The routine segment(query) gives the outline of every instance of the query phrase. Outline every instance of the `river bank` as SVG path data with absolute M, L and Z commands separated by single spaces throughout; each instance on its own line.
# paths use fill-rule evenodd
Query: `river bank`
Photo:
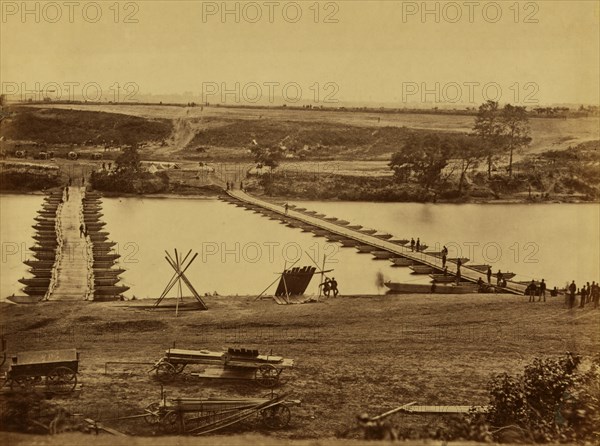
M 288 429 L 273 432 L 251 423 L 242 424 L 235 433 L 257 433 L 280 439 L 361 438 L 354 421 L 359 413 L 378 414 L 411 400 L 424 404 L 487 404 L 486 384 L 491 374 L 518 371 L 536 357 L 557 356 L 568 350 L 587 356 L 600 353 L 600 334 L 595 329 L 600 319 L 600 310 L 566 310 L 562 296 L 528 305 L 524 296 L 498 295 L 450 295 L 444 296 L 400 295 L 369 297 L 342 297 L 317 303 L 279 306 L 270 299 L 255 301 L 254 297 L 205 297 L 209 310 L 205 312 L 180 312 L 177 318 L 173 309 L 152 312 L 132 307 L 129 303 L 45 302 L 31 307 L 0 303 L 1 320 L 7 341 L 9 356 L 18 351 L 77 348 L 81 353 L 79 382 L 84 386 L 79 398 L 56 400 L 74 413 L 100 421 L 140 413 L 149 404 L 160 399 L 160 385 L 148 371 L 152 365 L 111 365 L 105 374 L 106 361 L 155 362 L 168 347 L 220 350 L 229 347 L 253 348 L 295 359 L 297 366 L 289 373 L 290 381 L 277 392 L 292 392 L 293 397 L 302 400 L 302 406 L 292 408 L 292 422 Z M 256 396 L 266 393 L 251 383 L 203 380 L 185 373 L 183 377 L 164 387 L 169 397 Z M 439 418 L 397 416 L 394 420 L 408 438 L 424 429 L 434 431 L 445 423 Z M 142 420 L 105 421 L 106 425 L 131 435 L 149 436 L 160 434 Z M 379 329 L 372 330 L 375 319 Z

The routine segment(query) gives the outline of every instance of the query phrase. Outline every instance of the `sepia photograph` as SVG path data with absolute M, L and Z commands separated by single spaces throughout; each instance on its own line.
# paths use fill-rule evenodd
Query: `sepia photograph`
M 239 446 L 401 444 L 413 446 L 557 444 L 600 445 L 600 0 L 399 1 L 395 0 L 200 1 L 192 0 L 0 1 L 0 442 L 7 446 Z

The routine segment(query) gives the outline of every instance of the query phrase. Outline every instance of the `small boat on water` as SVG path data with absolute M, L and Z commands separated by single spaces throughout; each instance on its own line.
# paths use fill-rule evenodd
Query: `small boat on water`
M 464 265 L 470 261 L 470 259 L 469 258 L 462 257 L 458 258 L 448 258 L 446 262 L 457 263 L 459 259 L 461 260 L 461 264 Z
M 345 239 L 345 237 L 341 235 L 334 234 L 330 234 L 326 236 L 327 239 L 333 242 L 339 242 Z
M 40 302 L 43 299 L 44 295 L 28 296 L 17 295 L 13 295 L 8 297 L 7 296 L 7 300 L 17 304 L 32 304 Z
M 94 249 L 99 248 L 109 248 L 113 247 L 118 243 L 111 241 L 109 242 L 99 242 L 93 243 L 93 247 Z
M 324 218 L 326 221 L 333 222 L 337 222 L 338 218 L 336 217 L 326 217 Z
M 316 215 L 317 213 L 316 211 L 308 210 L 306 210 L 305 213 L 311 215 Z
M 335 223 L 338 225 L 345 226 L 349 225 L 351 223 L 345 220 L 337 220 Z
M 361 225 L 348 225 L 347 227 L 350 229 L 355 230 L 359 230 L 364 227 Z
M 408 267 L 413 271 L 414 274 L 431 274 L 434 272 L 434 268 L 427 265 L 412 265 Z
M 36 277 L 43 278 L 50 278 L 52 275 L 53 270 L 50 268 L 43 269 L 39 268 L 29 268 L 28 271 L 30 273 Z
M 104 222 L 98 221 L 100 222 L 92 222 L 86 223 L 88 230 L 96 229 L 97 230 L 105 226 L 107 224 Z
M 375 251 L 370 252 L 375 258 L 377 260 L 387 260 L 393 258 L 396 254 L 390 252 L 388 251 L 379 250 Z
M 372 235 L 376 233 L 378 231 L 374 229 L 361 229 L 358 231 L 364 234 L 371 235 Z
M 56 258 L 56 254 L 55 252 L 47 251 L 38 251 L 33 253 L 33 257 L 34 257 L 39 260 L 50 260 L 54 261 Z
M 94 261 L 100 262 L 104 262 L 113 261 L 121 257 L 121 255 L 116 253 L 110 254 L 101 254 L 99 253 L 98 255 L 94 254 Z
M 114 266 L 115 262 L 113 261 L 98 261 L 94 260 L 93 264 L 93 268 L 96 269 L 108 269 Z
M 483 272 L 481 273 L 486 273 L 489 267 L 491 267 L 490 265 L 484 264 L 476 264 L 474 265 L 468 265 L 468 268 L 478 271 Z
M 33 268 L 37 268 L 46 269 L 52 268 L 54 264 L 54 260 L 25 260 L 23 263 Z
M 117 296 L 131 288 L 127 286 L 100 286 L 98 287 L 94 287 L 94 295 L 107 296 Z
M 48 287 L 40 286 L 32 287 L 34 286 L 26 286 L 24 287 L 23 288 L 23 292 L 30 296 L 43 296 L 47 293 L 48 289 Z
M 127 270 L 120 268 L 95 268 L 94 267 L 93 272 L 95 278 L 100 278 L 115 277 L 125 272 Z
M 318 229 L 312 229 L 311 233 L 312 231 L 316 237 L 323 237 L 328 235 L 330 232 L 326 230 Z
M 442 283 L 451 283 L 456 282 L 456 276 L 452 274 L 446 274 L 446 275 L 439 273 L 434 273 L 429 275 L 435 282 Z
M 21 283 L 28 286 L 35 287 L 48 287 L 50 282 L 50 277 L 35 277 L 33 278 L 22 278 L 18 280 Z
M 405 239 L 389 239 L 391 240 L 387 240 L 391 243 L 397 244 L 403 246 L 409 243 L 409 240 Z
M 40 223 L 46 222 L 50 222 L 54 223 L 56 221 L 56 217 L 48 217 L 38 216 L 33 218 Z
M 294 210 L 300 212 L 305 212 L 306 210 L 306 208 L 300 207 L 295 207 Z
M 55 253 L 57 248 L 57 245 L 51 244 L 50 245 L 40 246 L 41 245 L 36 245 L 29 248 L 30 251 L 35 252 L 51 252 Z
M 55 225 L 54 223 L 50 224 L 45 224 L 37 223 L 36 225 L 32 225 L 32 228 L 37 230 L 54 231 Z
M 403 257 L 396 257 L 398 258 L 394 258 L 390 259 L 393 263 L 396 266 L 400 266 L 405 267 L 410 266 L 414 264 L 414 261 L 411 259 Z
M 346 239 L 348 238 L 340 240 L 340 244 L 341 243 L 343 247 L 354 247 L 360 244 L 360 242 L 353 239 Z
M 356 248 L 359 252 L 365 253 L 369 253 L 373 251 L 375 251 L 379 248 L 369 245 L 357 245 Z
M 388 240 L 393 238 L 393 235 L 385 233 L 381 234 L 375 234 L 374 237 L 384 240 Z
M 314 217 L 322 219 L 323 218 L 327 215 L 326 214 L 318 213 L 317 213 L 313 215 Z
M 385 282 L 384 284 L 392 293 L 405 294 L 427 294 L 431 293 L 436 294 L 468 294 L 477 292 L 477 288 L 476 284 L 454 285 L 417 284 L 411 283 Z
M 121 279 L 118 277 L 94 277 L 94 283 L 96 287 L 99 287 L 112 286 L 119 282 Z

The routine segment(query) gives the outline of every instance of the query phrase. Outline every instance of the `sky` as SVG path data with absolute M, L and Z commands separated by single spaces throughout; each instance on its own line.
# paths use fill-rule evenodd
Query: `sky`
M 0 42 L 0 80 L 3 93 L 17 99 L 31 91 L 45 90 L 45 95 L 66 98 L 71 94 L 104 100 L 135 101 L 151 95 L 188 94 L 215 103 L 284 101 L 290 103 L 385 105 L 444 104 L 477 105 L 487 99 L 530 106 L 564 103 L 575 104 L 599 104 L 600 1 L 478 2 L 346 1 L 250 2 L 152 1 L 120 2 L 112 1 L 35 2 L 1 1 Z

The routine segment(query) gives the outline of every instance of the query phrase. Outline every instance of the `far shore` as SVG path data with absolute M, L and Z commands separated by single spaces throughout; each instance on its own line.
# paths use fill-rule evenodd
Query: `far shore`
M 377 201 L 380 203 L 402 203 L 429 204 L 433 205 L 438 204 L 454 204 L 458 205 L 467 204 L 505 205 L 503 204 L 600 204 L 600 200 L 584 200 L 577 196 L 571 196 L 567 195 L 561 198 L 555 198 L 548 200 L 530 200 L 517 197 L 510 197 L 486 200 L 477 198 L 461 200 L 445 200 L 439 199 L 434 203 L 430 201 Z M 209 199 L 218 197 L 226 192 L 224 188 L 221 192 L 212 191 L 207 189 L 206 193 L 199 193 L 165 192 L 156 194 L 128 193 L 95 191 L 107 198 L 136 198 L 159 199 Z M 309 202 L 338 202 L 359 203 L 365 201 L 361 200 L 316 199 L 311 198 L 279 196 L 267 196 L 260 194 L 256 194 L 248 192 L 256 197 L 266 201 L 277 202 L 292 202 L 296 201 Z M 45 191 L 39 190 L 32 191 L 14 190 L 0 190 L 0 196 L 5 195 L 31 195 L 42 196 L 59 188 L 53 188 Z

